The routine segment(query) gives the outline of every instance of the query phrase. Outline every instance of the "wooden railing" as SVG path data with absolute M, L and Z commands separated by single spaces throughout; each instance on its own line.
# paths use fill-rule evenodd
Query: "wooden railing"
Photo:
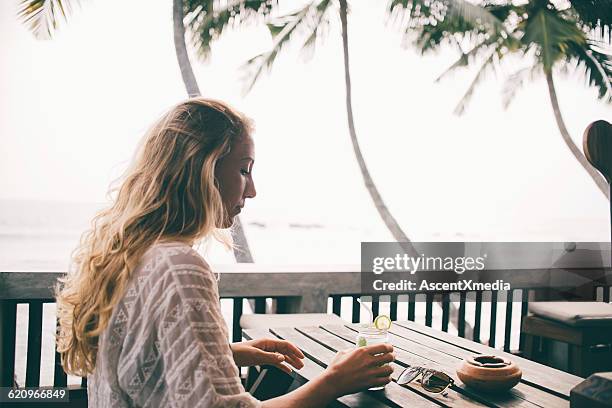
M 215 267 L 221 274 L 219 289 L 222 300 L 231 299 L 232 309 L 230 329 L 233 341 L 241 341 L 240 317 L 246 312 L 245 305 L 254 304 L 253 313 L 331 312 L 349 321 L 358 322 L 362 319 L 360 306 L 357 301 L 361 292 L 361 271 L 355 266 L 313 267 L 298 267 L 280 266 L 267 268 L 256 264 L 242 264 Z M 376 316 L 382 308 L 388 309 L 391 319 L 396 320 L 399 313 L 405 314 L 408 320 L 420 322 L 416 312 L 418 302 L 423 302 L 425 310 L 422 323 L 433 327 L 434 305 L 441 305 L 440 331 L 449 331 L 449 327 L 454 326 L 458 335 L 480 342 L 482 330 L 488 333 L 490 347 L 500 346 L 509 352 L 513 336 L 520 332 L 520 320 L 516 327 L 514 304 L 520 303 L 520 318 L 527 313 L 529 302 L 539 297 L 538 292 L 548 289 L 545 281 L 535 281 L 532 277 L 543 272 L 539 270 L 501 271 L 513 275 L 514 282 L 521 282 L 520 275 L 530 276 L 520 285 L 515 285 L 511 291 L 460 292 L 437 294 L 427 294 L 411 293 L 370 298 L 373 312 Z M 25 384 L 19 384 L 31 387 L 40 385 L 41 345 L 43 318 L 43 304 L 54 302 L 52 289 L 62 273 L 46 272 L 0 272 L 0 387 L 12 386 L 15 372 L 15 342 L 17 329 L 21 323 L 17 321 L 17 304 L 28 304 L 28 331 Z M 59 356 L 56 352 L 53 386 L 67 386 L 67 377 L 59 362 Z M 609 302 L 611 286 L 593 288 L 593 299 Z M 502 345 L 495 344 L 499 329 L 498 318 L 500 314 L 504 315 L 504 340 Z M 488 307 L 489 327 L 482 327 L 484 306 Z M 473 315 L 467 315 L 467 302 L 474 302 Z M 416 272 L 413 279 L 422 279 L 428 272 Z M 473 329 L 469 333 L 466 329 L 468 321 L 474 322 Z M 348 308 L 341 307 L 344 298 L 350 299 Z M 86 387 L 86 377 L 81 380 L 81 387 Z M 456 309 L 456 315 L 452 316 L 451 309 Z

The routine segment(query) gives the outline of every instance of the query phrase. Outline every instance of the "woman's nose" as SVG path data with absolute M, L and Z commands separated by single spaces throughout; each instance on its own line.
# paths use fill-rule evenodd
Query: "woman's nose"
M 257 194 L 255 186 L 252 178 L 249 178 L 249 180 L 246 187 L 245 193 L 245 197 L 248 198 L 254 198 L 256 195 Z

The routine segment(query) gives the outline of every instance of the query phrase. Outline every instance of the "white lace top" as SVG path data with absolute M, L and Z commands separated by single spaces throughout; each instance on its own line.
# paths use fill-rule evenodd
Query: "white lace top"
M 138 266 L 123 298 L 114 310 L 109 325 L 100 337 L 95 372 L 88 379 L 88 401 L 90 407 L 260 407 L 261 403 L 244 390 L 229 346 L 227 327 L 221 313 L 216 278 L 203 258 L 188 245 L 176 243 L 156 244 L 149 249 Z

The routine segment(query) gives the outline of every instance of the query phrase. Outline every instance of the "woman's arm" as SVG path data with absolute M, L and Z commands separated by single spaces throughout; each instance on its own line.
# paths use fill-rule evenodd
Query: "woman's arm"
M 302 408 L 326 406 L 339 396 L 356 392 L 372 387 L 385 385 L 391 381 L 390 376 L 394 370 L 387 364 L 394 360 L 393 346 L 389 344 L 378 344 L 376 345 L 363 347 L 347 351 L 342 351 L 337 354 L 332 362 L 322 374 L 298 389 L 288 394 L 263 402 L 263 408 Z
M 304 354 L 293 344 L 285 340 L 270 338 L 263 338 L 253 340 L 235 343 L 230 344 L 236 366 L 243 367 L 262 365 L 271 365 L 280 369 L 288 374 L 292 371 L 289 365 L 293 366 L 296 369 L 301 369 L 304 365 L 301 360 L 304 358 Z

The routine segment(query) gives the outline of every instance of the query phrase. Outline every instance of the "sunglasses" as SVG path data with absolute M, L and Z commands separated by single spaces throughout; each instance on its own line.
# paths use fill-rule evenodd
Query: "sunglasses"
M 440 371 L 417 366 L 409 366 L 403 370 L 396 383 L 400 385 L 405 385 L 413 381 L 422 375 L 422 379 L 420 381 L 421 386 L 427 391 L 433 393 L 442 393 L 450 386 L 454 384 L 454 380 L 446 374 Z

